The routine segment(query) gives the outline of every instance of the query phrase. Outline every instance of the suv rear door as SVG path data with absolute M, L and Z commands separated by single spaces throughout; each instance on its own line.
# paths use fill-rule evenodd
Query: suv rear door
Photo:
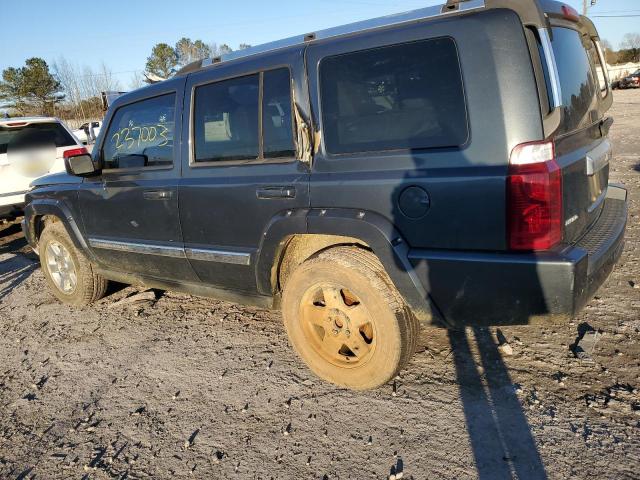
M 303 48 L 297 47 L 289 50 L 262 56 L 250 62 L 228 62 L 188 75 L 185 91 L 185 105 L 190 105 L 183 117 L 184 138 L 182 150 L 183 160 L 183 177 L 179 189 L 181 222 L 187 256 L 201 281 L 210 285 L 251 293 L 256 291 L 256 255 L 266 232 L 274 220 L 292 215 L 296 210 L 309 208 L 308 165 L 295 157 L 292 85 L 301 93 L 304 80 Z M 304 216 L 299 216 L 301 223 L 304 229 Z

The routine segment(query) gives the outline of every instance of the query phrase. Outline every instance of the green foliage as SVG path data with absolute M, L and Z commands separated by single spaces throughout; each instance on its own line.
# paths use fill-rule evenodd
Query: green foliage
M 175 50 L 172 47 L 165 43 L 158 43 L 153 47 L 151 55 L 148 58 L 146 64 L 146 70 L 153 74 L 166 79 L 170 77 L 174 72 L 178 62 L 178 57 Z
M 226 44 L 222 44 L 218 49 L 219 56 L 220 55 L 224 55 L 232 52 L 233 50 L 230 46 Z
M 211 55 L 211 48 L 202 41 L 197 39 L 194 43 L 190 38 L 183 37 L 176 43 L 175 50 L 177 57 L 177 61 L 178 65 L 183 66 L 195 61 L 210 57 Z
M 4 102 L 6 106 L 14 109 L 23 114 L 33 113 L 43 115 L 49 115 L 53 114 L 54 105 L 63 99 L 62 86 L 55 75 L 51 74 L 48 65 L 43 59 L 35 57 L 26 60 L 24 67 L 18 68 L 11 67 L 4 70 L 0 84 L 0 101 Z

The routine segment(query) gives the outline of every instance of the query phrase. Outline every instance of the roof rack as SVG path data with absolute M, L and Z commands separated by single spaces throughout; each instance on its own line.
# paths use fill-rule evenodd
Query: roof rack
M 447 4 L 418 9 L 402 13 L 385 16 L 330 28 L 316 32 L 296 36 L 236 51 L 220 56 L 197 61 L 183 67 L 176 75 L 184 75 L 212 65 L 295 46 L 320 40 L 348 35 L 361 32 L 405 24 L 415 23 L 441 16 L 472 10 L 485 8 L 485 0 L 447 0 Z

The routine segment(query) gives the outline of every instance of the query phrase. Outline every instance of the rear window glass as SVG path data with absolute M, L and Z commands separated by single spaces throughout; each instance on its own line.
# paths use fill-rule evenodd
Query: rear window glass
M 55 145 L 57 147 L 64 147 L 76 145 L 76 141 L 73 138 L 61 124 L 57 123 L 39 123 L 27 125 L 23 127 L 0 127 L 0 154 L 6 154 L 9 149 L 31 147 Z
M 552 29 L 553 33 L 552 45 L 558 70 L 561 89 L 564 118 L 559 133 L 567 133 L 589 125 L 598 119 L 598 94 L 599 88 L 594 73 L 595 67 L 592 63 L 587 50 L 593 48 L 593 43 L 583 44 L 581 33 L 571 29 L 557 27 Z
M 404 149 L 418 149 L 459 146 L 467 141 L 468 129 L 461 73 L 455 43 L 451 38 L 440 38 L 379 48 L 326 58 L 321 63 L 320 72 L 323 126 L 326 149 L 329 153 L 336 154 Z

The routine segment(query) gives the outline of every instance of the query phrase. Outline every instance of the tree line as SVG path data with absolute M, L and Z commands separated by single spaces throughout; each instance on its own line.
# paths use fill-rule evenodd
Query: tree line
M 150 83 L 171 77 L 182 67 L 194 61 L 225 54 L 234 51 L 229 45 L 206 44 L 201 40 L 194 40 L 183 37 L 172 47 L 165 43 L 159 43 L 153 46 L 151 53 L 147 60 L 144 71 L 134 72 L 128 85 L 123 86 L 112 69 L 103 63 L 96 69 L 70 62 L 65 57 L 60 57 L 49 64 L 42 58 L 35 57 L 27 59 L 23 67 L 10 67 L 3 70 L 0 82 L 0 107 L 10 112 L 11 116 L 45 115 L 82 122 L 103 117 L 101 92 L 131 90 L 141 87 L 146 83 Z M 239 49 L 249 48 L 248 44 L 240 44 Z
M 627 33 L 620 44 L 618 51 L 615 50 L 609 41 L 605 40 L 602 41 L 602 45 L 605 51 L 607 63 L 611 65 L 623 63 L 636 63 L 640 62 L 640 33 Z
M 207 44 L 200 40 L 193 41 L 189 38 L 183 37 L 172 47 L 166 43 L 159 43 L 154 46 L 151 53 L 146 62 L 146 72 L 156 77 L 164 79 L 168 78 L 174 74 L 181 68 L 195 61 L 220 56 L 230 53 L 234 50 L 227 44 L 218 45 L 215 43 Z M 238 46 L 240 50 L 250 48 L 250 44 L 242 43 Z

